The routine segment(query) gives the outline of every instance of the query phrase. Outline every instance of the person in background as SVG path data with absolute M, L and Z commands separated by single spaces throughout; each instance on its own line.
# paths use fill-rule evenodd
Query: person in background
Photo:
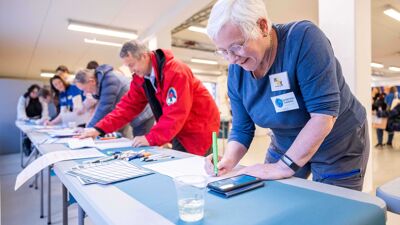
M 65 81 L 68 83 L 72 83 L 73 81 L 73 75 L 72 77 L 69 70 L 65 65 L 61 65 L 56 68 L 55 75 L 59 76 L 60 77 Z
M 391 86 L 389 90 L 389 94 L 386 95 L 385 100 L 385 101 L 387 105 L 387 109 L 389 112 L 393 110 L 400 102 L 400 96 L 398 92 L 398 90 L 396 86 Z M 387 142 L 384 146 L 391 148 L 393 148 L 393 142 L 395 131 L 387 127 L 386 131 L 388 132 L 388 138 Z M 396 117 L 393 114 L 392 116 L 388 118 L 388 125 L 391 124 Z M 379 146 L 377 147 L 381 147 L 383 146 Z
M 51 92 L 47 89 L 45 88 L 41 88 L 39 92 L 39 100 L 46 103 L 48 107 L 48 112 L 49 118 L 50 120 L 54 119 L 57 115 L 57 109 L 55 105 L 51 96 Z
M 386 93 L 382 92 L 380 88 L 376 87 L 374 87 L 372 91 L 372 111 L 376 116 L 381 117 L 387 117 L 387 113 L 388 109 L 387 105 L 385 101 Z M 378 143 L 374 146 L 379 149 L 383 147 L 383 141 L 384 129 L 377 128 L 376 130 L 377 134 L 377 139 Z M 389 133 L 388 134 L 388 143 L 391 143 L 393 138 L 393 132 Z
M 27 121 L 28 120 L 33 120 L 38 124 L 48 119 L 48 114 L 47 105 L 45 101 L 40 101 L 39 96 L 40 87 L 36 84 L 32 84 L 28 89 L 26 93 L 19 98 L 17 106 L 17 120 Z M 25 155 L 28 156 L 32 153 L 32 144 L 29 138 L 25 135 L 22 140 L 22 148 Z
M 97 61 L 91 60 L 93 61 L 88 62 L 87 66 L 86 67 L 87 69 L 91 69 L 95 70 L 99 65 Z
M 152 128 L 149 133 L 143 136 L 136 136 L 133 140 L 133 147 L 146 146 L 160 146 L 172 142 L 172 149 L 184 151 L 199 155 L 204 155 L 211 150 L 212 132 L 219 130 L 220 119 L 218 109 L 211 95 L 201 82 L 196 78 L 188 66 L 174 58 L 172 51 L 161 49 L 154 51 L 149 51 L 145 45 L 137 41 L 131 41 L 124 44 L 120 52 L 120 56 L 126 66 L 128 66 L 133 76 L 129 91 L 116 106 L 114 110 L 97 123 L 94 128 L 86 130 L 80 137 L 95 137 L 102 134 L 112 132 L 119 129 L 136 117 L 143 111 L 147 104 L 150 104 L 152 111 L 157 122 Z
M 93 116 L 86 126 L 90 128 L 94 126 L 109 113 L 114 109 L 116 105 L 129 90 L 129 85 L 130 81 L 125 77 L 121 75 L 117 75 L 113 70 L 112 66 L 105 64 L 98 66 L 96 70 L 90 69 L 86 69 L 80 70 L 76 73 L 74 82 L 80 90 L 84 91 L 84 93 L 93 95 L 98 101 L 98 103 Z M 132 128 L 133 136 L 143 136 L 149 132 L 155 121 L 149 105 L 146 105 L 145 109 L 133 120 L 132 120 L 130 124 Z
M 75 112 L 78 116 L 82 113 L 78 113 L 83 107 L 83 96 L 81 91 L 74 85 L 69 84 L 63 79 L 59 75 L 54 75 L 50 80 L 50 85 L 53 92 L 56 93 L 59 97 L 60 112 L 57 117 L 50 121 L 46 121 L 46 125 L 54 125 L 58 124 L 62 122 L 62 116 L 64 113 Z
M 272 130 L 271 141 L 264 163 L 249 166 L 238 172 L 268 180 L 287 178 L 293 176 L 306 178 L 312 173 L 314 181 L 358 190 L 362 189 L 369 152 L 369 140 L 365 109 L 351 92 L 343 76 L 340 64 L 336 58 L 329 40 L 317 26 L 307 20 L 285 24 L 272 24 L 268 16 L 264 0 L 220 0 L 212 8 L 207 27 L 207 33 L 216 46 L 216 52 L 230 62 L 228 73 L 228 91 L 231 102 L 233 117 L 232 127 L 228 144 L 223 156 L 217 164 L 219 170 L 218 175 L 222 175 L 233 169 L 246 153 L 254 137 L 255 125 Z M 206 158 L 205 169 L 209 174 L 213 174 L 212 154 Z
M 39 121 L 43 121 L 49 119 L 49 116 L 47 104 L 45 101 L 41 101 L 39 97 L 40 86 L 36 84 L 32 84 L 28 89 L 26 93 L 20 97 L 18 102 L 17 109 L 17 119 L 20 120 L 27 120 L 31 119 Z

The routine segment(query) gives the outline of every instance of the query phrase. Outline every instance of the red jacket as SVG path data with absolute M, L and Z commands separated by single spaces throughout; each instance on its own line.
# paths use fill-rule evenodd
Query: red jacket
M 208 91 L 198 79 L 194 77 L 191 70 L 188 66 L 174 58 L 171 51 L 167 50 L 163 50 L 165 57 L 165 63 L 162 71 L 163 77 L 162 85 L 158 79 L 158 74 L 156 74 L 156 80 L 157 86 L 156 97 L 161 105 L 163 114 L 159 120 L 145 137 L 151 146 L 161 145 L 170 142 L 175 136 L 183 146 L 191 153 L 199 155 L 204 155 L 210 147 L 212 142 L 212 131 L 219 131 L 220 118 L 218 109 L 212 97 Z M 144 108 L 148 102 L 142 85 L 145 79 L 133 74 L 130 89 L 116 106 L 117 107 L 94 126 L 108 133 L 119 129 L 136 117 Z M 157 65 L 154 53 L 151 53 L 152 66 L 155 73 L 157 73 Z

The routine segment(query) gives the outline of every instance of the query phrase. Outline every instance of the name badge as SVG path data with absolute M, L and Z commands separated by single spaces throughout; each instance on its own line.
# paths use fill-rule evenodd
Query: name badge
M 291 93 L 288 93 L 272 97 L 271 98 L 275 108 L 276 113 L 283 112 L 298 109 L 299 109 L 299 106 L 295 96 L 293 92 L 289 92 Z
M 270 82 L 271 86 L 271 91 L 277 91 L 286 90 L 290 89 L 290 86 L 287 72 L 285 71 L 286 72 L 276 73 L 278 74 L 269 75 Z

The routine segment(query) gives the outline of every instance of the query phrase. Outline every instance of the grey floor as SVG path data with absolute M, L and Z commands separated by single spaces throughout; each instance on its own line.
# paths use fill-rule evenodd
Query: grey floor
M 14 185 L 17 174 L 21 171 L 19 154 L 0 156 L 0 167 L 1 215 L 1 225 L 43 225 L 47 224 L 47 204 L 45 204 L 45 218 L 39 218 L 40 212 L 39 197 L 40 191 L 32 188 L 29 188 L 27 184 L 23 185 L 18 191 L 14 191 Z M 400 177 L 400 134 L 396 134 L 394 142 L 394 148 L 372 149 L 373 158 L 373 186 L 376 187 L 396 177 Z M 249 165 L 263 162 L 266 148 L 269 142 L 267 136 L 256 136 L 252 144 L 248 153 L 240 163 L 244 165 Z M 61 185 L 57 177 L 52 177 L 52 224 L 61 224 L 62 220 L 61 215 L 62 206 L 61 197 Z M 74 203 L 69 209 L 69 224 L 77 224 L 77 207 Z M 400 225 L 400 215 L 388 213 L 387 225 Z M 376 138 L 374 130 L 373 133 L 372 143 L 374 146 Z M 45 194 L 47 191 L 47 179 L 44 179 Z M 85 224 L 92 224 L 89 218 L 85 218 Z M 225 143 L 220 141 L 219 146 L 222 149 Z M 44 177 L 47 178 L 46 172 Z M 374 195 L 374 193 L 369 194 Z
M 43 225 L 47 224 L 47 176 L 47 172 L 44 173 L 44 191 L 45 195 L 44 200 L 44 218 L 40 218 L 40 189 L 29 188 L 29 184 L 31 184 L 33 180 L 25 184 L 18 190 L 14 191 L 15 180 L 18 173 L 21 171 L 19 154 L 11 154 L 0 157 L 0 177 L 1 199 L 1 225 Z M 62 224 L 62 212 L 61 189 L 61 184 L 57 177 L 53 176 L 51 182 L 52 186 L 51 188 L 52 196 L 51 200 L 52 208 L 51 220 L 52 224 L 58 225 Z M 77 224 L 77 204 L 72 204 L 69 208 L 69 224 Z M 84 224 L 92 224 L 87 217 Z

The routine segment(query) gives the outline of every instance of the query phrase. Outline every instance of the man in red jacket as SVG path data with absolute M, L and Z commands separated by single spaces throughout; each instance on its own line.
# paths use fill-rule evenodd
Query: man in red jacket
M 146 146 L 159 146 L 171 142 L 174 150 L 186 151 L 198 155 L 205 155 L 210 149 L 212 141 L 212 131 L 218 132 L 220 120 L 219 111 L 209 92 L 198 79 L 194 77 L 189 67 L 180 61 L 174 58 L 171 51 L 159 49 L 155 51 L 149 51 L 145 45 L 136 41 L 131 41 L 124 44 L 120 52 L 120 56 L 125 64 L 133 74 L 133 78 L 130 87 L 129 91 L 116 106 L 116 108 L 95 125 L 93 129 L 90 129 L 81 134 L 81 137 L 93 137 L 117 130 L 126 124 L 134 118 L 143 110 L 147 103 L 149 102 L 157 122 L 150 131 L 149 133 L 143 136 L 136 136 L 133 140 L 133 147 Z

